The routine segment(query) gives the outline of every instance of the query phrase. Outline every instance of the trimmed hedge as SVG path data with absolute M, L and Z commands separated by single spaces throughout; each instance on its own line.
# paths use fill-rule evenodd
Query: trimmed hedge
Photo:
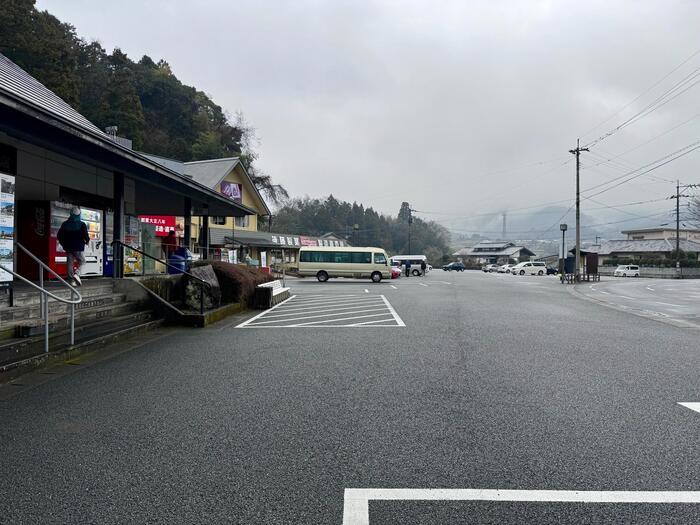
M 275 279 L 270 275 L 256 268 L 219 261 L 200 260 L 193 263 L 193 266 L 198 266 L 211 265 L 216 275 L 220 285 L 221 291 L 221 303 L 240 303 L 251 304 L 256 286 Z

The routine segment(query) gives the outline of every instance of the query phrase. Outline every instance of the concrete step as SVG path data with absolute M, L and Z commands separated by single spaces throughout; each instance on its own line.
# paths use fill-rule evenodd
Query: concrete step
M 33 319 L 37 319 L 41 317 L 40 307 L 38 302 L 0 309 L 0 327 L 6 327 L 7 325 Z M 117 294 L 110 292 L 100 295 L 90 295 L 83 297 L 83 301 L 76 306 L 76 313 L 87 310 L 104 307 L 117 305 L 124 302 L 126 296 L 123 294 Z M 48 306 L 49 306 L 49 316 L 54 317 L 67 316 L 70 312 L 70 306 L 71 305 L 50 299 Z
M 113 284 L 111 280 L 105 279 L 98 280 L 91 282 L 84 278 L 83 285 L 76 288 L 84 299 L 99 296 L 110 295 L 113 291 Z M 24 306 L 38 305 L 40 301 L 40 292 L 26 284 L 21 287 L 15 287 L 13 290 L 13 307 Z M 45 288 L 58 297 L 69 299 L 71 295 L 70 289 L 59 283 L 52 282 L 50 283 L 45 283 Z M 50 304 L 56 300 L 49 299 Z
M 76 306 L 75 321 L 76 327 L 94 321 L 111 317 L 117 317 L 144 310 L 148 307 L 142 303 L 134 302 L 126 302 L 124 294 L 118 294 L 119 296 L 110 296 L 107 302 L 98 306 L 94 306 L 83 308 L 77 308 L 85 303 Z M 38 317 L 34 317 L 16 323 L 15 337 L 30 337 L 36 335 L 42 335 L 44 331 L 44 320 Z M 52 333 L 70 328 L 70 312 L 49 313 L 49 331 Z
M 142 325 L 150 323 L 155 320 L 152 310 L 142 310 L 124 315 L 101 318 L 76 325 L 75 336 L 75 345 L 80 345 L 86 342 L 109 336 Z M 14 338 L 0 343 L 0 367 L 35 357 L 44 353 L 44 340 L 43 335 L 28 337 Z M 70 347 L 70 334 L 68 329 L 62 329 L 50 334 L 49 343 L 50 352 L 56 352 Z

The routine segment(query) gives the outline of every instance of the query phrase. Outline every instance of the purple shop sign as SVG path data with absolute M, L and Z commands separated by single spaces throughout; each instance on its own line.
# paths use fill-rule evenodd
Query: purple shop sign
M 242 188 L 240 184 L 230 182 L 226 181 L 221 181 L 221 192 L 229 198 L 241 204 L 242 200 Z

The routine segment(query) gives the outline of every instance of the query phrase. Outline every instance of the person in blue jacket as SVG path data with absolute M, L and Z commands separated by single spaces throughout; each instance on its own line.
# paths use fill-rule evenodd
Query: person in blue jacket
M 83 254 L 85 247 L 90 242 L 87 226 L 81 219 L 81 210 L 77 207 L 73 207 L 70 212 L 70 216 L 61 226 L 57 234 L 57 238 L 67 255 L 67 270 L 69 281 L 73 284 L 81 285 L 80 275 L 80 270 L 84 263 L 85 259 Z M 77 270 L 75 267 L 77 262 Z

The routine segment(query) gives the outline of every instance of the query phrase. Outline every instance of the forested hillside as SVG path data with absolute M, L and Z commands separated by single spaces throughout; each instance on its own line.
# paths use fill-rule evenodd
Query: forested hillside
M 164 59 L 156 61 L 145 55 L 137 63 L 117 48 L 109 53 L 96 41 L 89 42 L 79 37 L 72 25 L 62 22 L 48 12 L 36 10 L 33 0 L 2 0 L 0 11 L 0 51 L 60 96 L 99 127 L 117 126 L 119 135 L 133 140 L 134 149 L 184 161 L 242 155 L 256 184 L 273 201 L 287 196 L 285 190 L 272 182 L 271 177 L 252 166 L 256 153 L 245 146 L 256 142 L 250 137 L 256 132 L 241 119 L 236 123 L 231 123 L 224 111 L 203 92 L 180 82 Z
M 109 54 L 99 43 L 86 41 L 77 36 L 74 27 L 59 20 L 48 12 L 36 10 L 33 0 L 3 0 L 0 12 L 0 51 L 59 95 L 99 127 L 118 125 L 120 135 L 132 139 L 136 149 L 186 161 L 240 154 L 241 130 L 229 123 L 221 107 L 217 105 L 204 93 L 181 83 L 164 60 L 155 61 L 145 55 L 136 63 L 117 48 Z
M 366 208 L 361 204 L 340 201 L 332 196 L 325 198 L 295 198 L 284 204 L 275 214 L 272 227 L 274 231 L 313 235 L 319 235 L 330 232 L 345 236 L 354 244 L 359 245 L 383 247 L 392 254 L 408 254 L 408 203 L 403 203 L 396 218 L 380 214 L 371 208 Z M 444 227 L 432 221 L 428 222 L 414 217 L 411 226 L 411 252 L 415 254 L 426 254 L 433 264 L 438 264 L 449 251 L 450 234 Z

